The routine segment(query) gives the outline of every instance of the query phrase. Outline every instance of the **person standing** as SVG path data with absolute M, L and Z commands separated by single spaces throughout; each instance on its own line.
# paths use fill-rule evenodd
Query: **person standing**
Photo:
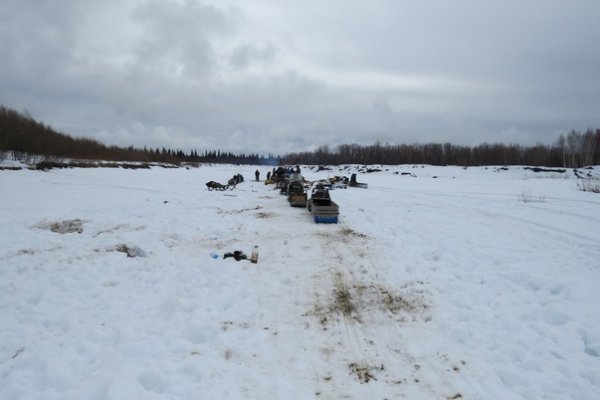
M 255 173 L 255 177 L 257 182 L 259 181 L 259 177 L 260 173 L 259 170 L 256 170 Z

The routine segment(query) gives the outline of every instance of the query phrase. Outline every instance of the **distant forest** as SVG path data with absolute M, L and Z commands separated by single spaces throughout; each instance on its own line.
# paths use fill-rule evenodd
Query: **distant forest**
M 328 164 L 332 165 L 349 164 L 385 164 L 389 165 L 414 164 L 475 166 L 486 165 L 522 165 L 573 168 L 600 164 L 600 129 L 589 129 L 583 133 L 573 130 L 566 135 L 562 134 L 553 145 L 538 144 L 530 147 L 513 144 L 490 144 L 484 143 L 474 147 L 454 145 L 450 143 L 408 144 L 395 145 L 378 143 L 366 146 L 351 144 L 340 145 L 332 150 L 327 146 L 323 146 L 312 152 L 304 152 L 289 154 L 282 157 L 281 162 L 288 165 L 303 164 Z
M 235 154 L 218 150 L 209 150 L 199 153 L 194 149 L 187 152 L 180 149 L 160 149 L 108 146 L 92 139 L 76 138 L 56 131 L 51 127 L 36 121 L 26 112 L 21 113 L 0 105 L 0 153 L 12 152 L 15 156 L 30 154 L 51 158 L 62 158 L 117 161 L 161 162 L 179 165 L 183 163 L 221 163 L 265 165 L 285 164 L 290 165 L 302 164 L 315 165 L 366 164 L 420 164 L 474 166 L 483 165 L 524 165 L 573 168 L 600 164 L 600 129 L 588 129 L 584 132 L 572 130 L 567 134 L 561 134 L 554 144 L 548 145 L 523 146 L 515 144 L 490 144 L 484 143 L 474 147 L 455 145 L 450 143 L 408 144 L 378 144 L 370 145 L 344 144 L 331 148 L 323 146 L 312 152 L 291 153 L 280 157 L 271 155 L 264 157 L 257 154 Z
M 218 150 L 207 150 L 202 154 L 193 149 L 186 152 L 180 149 L 152 148 L 143 148 L 107 146 L 95 140 L 82 138 L 74 138 L 63 133 L 58 132 L 51 127 L 36 121 L 26 112 L 21 113 L 0 105 L 0 153 L 12 152 L 17 157 L 28 155 L 37 155 L 52 159 L 64 158 L 94 160 L 155 162 L 175 164 L 192 163 L 270 164 L 274 163 L 271 157 L 263 157 L 256 154 L 235 154 Z

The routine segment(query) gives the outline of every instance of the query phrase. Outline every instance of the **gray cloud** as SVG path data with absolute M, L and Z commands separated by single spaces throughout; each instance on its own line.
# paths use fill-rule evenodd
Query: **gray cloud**
M 188 79 L 202 79 L 210 76 L 216 64 L 213 46 L 211 42 L 211 35 L 222 33 L 227 29 L 226 17 L 214 7 L 209 5 L 204 5 L 194 1 L 187 1 L 183 4 L 169 3 L 157 0 L 153 0 L 136 7 L 131 14 L 133 20 L 138 22 L 143 29 L 134 50 L 136 61 L 134 65 L 136 71 L 150 71 L 152 75 L 177 77 L 181 75 Z
M 96 138 L 110 144 L 160 147 L 211 148 L 243 152 L 282 153 L 344 143 L 451 142 L 461 144 L 502 141 L 529 144 L 554 141 L 560 132 L 600 125 L 597 112 L 600 107 L 600 52 L 596 51 L 600 28 L 594 18 L 600 14 L 600 3 L 593 1 L 518 2 L 514 0 L 483 3 L 467 0 L 438 4 L 386 0 L 370 6 L 359 0 L 287 2 L 227 0 L 216 2 L 189 0 L 174 1 L 113 0 L 45 2 L 5 0 L 0 5 L 0 103 L 19 109 L 27 108 L 36 118 L 71 134 Z
M 251 43 L 243 43 L 234 48 L 230 57 L 230 62 L 233 67 L 237 69 L 244 68 L 256 62 L 261 64 L 263 63 L 272 61 L 275 55 L 276 51 L 275 47 L 269 44 L 263 45 L 258 45 Z

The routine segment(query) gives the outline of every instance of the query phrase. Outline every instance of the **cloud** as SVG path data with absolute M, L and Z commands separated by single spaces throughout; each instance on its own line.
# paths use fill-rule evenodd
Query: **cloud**
M 139 23 L 142 29 L 138 42 L 133 50 L 136 58 L 134 68 L 138 71 L 146 71 L 160 76 L 183 77 L 187 79 L 196 80 L 205 78 L 211 75 L 216 65 L 216 61 L 211 36 L 225 33 L 227 29 L 227 17 L 214 7 L 190 0 L 181 3 L 166 2 L 157 0 L 153 0 L 136 7 L 131 14 L 134 21 Z
M 600 3 L 593 1 L 518 2 L 514 0 L 490 3 L 462 0 L 440 3 L 385 0 L 369 7 L 359 0 L 289 2 L 226 0 L 219 1 L 179 0 L 105 0 L 46 2 L 5 0 L 0 5 L 0 103 L 19 109 L 27 108 L 35 117 L 73 135 L 94 137 L 110 144 L 159 147 L 206 148 L 243 152 L 282 153 L 344 143 L 454 142 L 460 144 L 501 141 L 552 143 L 560 132 L 600 125 L 597 112 L 600 107 L 600 53 L 596 51 L 600 28 L 594 19 L 600 12 Z
M 231 53 L 230 60 L 231 65 L 236 69 L 243 69 L 255 63 L 263 64 L 272 61 L 274 58 L 276 51 L 275 47 L 270 44 L 262 45 L 256 45 L 252 43 L 244 43 L 235 47 Z

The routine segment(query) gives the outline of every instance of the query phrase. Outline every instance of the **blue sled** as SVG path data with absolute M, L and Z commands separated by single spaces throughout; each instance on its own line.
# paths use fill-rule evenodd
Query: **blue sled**
M 327 217 L 319 216 L 314 216 L 314 219 L 315 223 L 338 223 L 338 216 Z

